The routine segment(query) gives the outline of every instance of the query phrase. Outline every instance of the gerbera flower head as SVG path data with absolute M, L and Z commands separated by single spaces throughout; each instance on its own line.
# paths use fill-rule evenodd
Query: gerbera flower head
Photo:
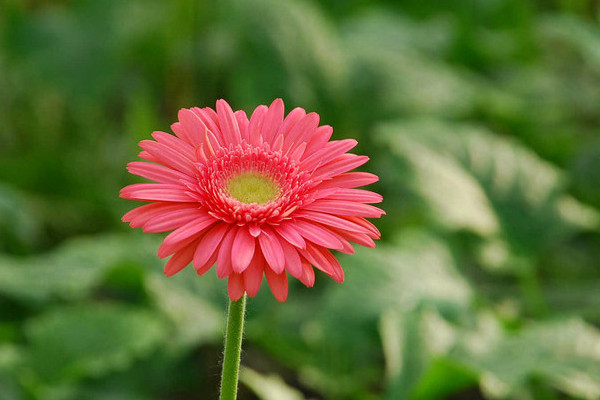
M 378 203 L 383 199 L 379 194 L 355 188 L 378 181 L 377 176 L 366 172 L 348 172 L 368 161 L 368 157 L 346 153 L 358 144 L 352 139 L 329 141 L 333 131 L 330 126 L 319 126 L 319 116 L 299 108 L 292 110 L 284 119 L 284 102 L 279 98 L 269 106 L 258 106 L 249 119 L 244 111 L 233 111 L 225 100 L 217 100 L 216 111 L 210 108 L 181 109 L 178 121 L 171 126 L 175 136 L 164 132 L 154 132 L 151 140 L 140 141 L 143 151 L 138 155 L 149 162 L 132 162 L 127 165 L 129 172 L 157 182 L 128 185 L 120 191 L 123 198 L 151 202 L 126 213 L 122 219 L 134 228 L 142 227 L 145 232 L 170 232 L 157 251 L 160 258 L 171 256 L 165 267 L 166 276 L 174 275 L 191 263 L 200 276 L 216 264 L 218 278 L 228 278 L 228 292 L 231 300 L 237 300 L 245 293 L 252 297 L 258 292 L 264 275 L 275 297 L 282 302 L 287 298 L 288 288 L 287 273 L 310 287 L 315 283 L 314 266 L 340 283 L 344 280 L 343 270 L 331 250 L 353 253 L 352 242 L 373 248 L 380 234 L 376 227 L 364 218 L 379 218 L 384 211 L 367 203 Z

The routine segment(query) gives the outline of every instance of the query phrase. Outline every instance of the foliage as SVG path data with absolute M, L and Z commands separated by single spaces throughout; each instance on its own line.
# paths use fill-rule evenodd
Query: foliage
M 354 137 L 359 140 L 358 152 L 372 157 L 367 168 L 382 177 L 373 189 L 382 192 L 387 216 L 377 223 L 384 235 L 376 249 L 357 249 L 356 254 L 341 257 L 347 281 L 339 286 L 320 274 L 312 289 L 293 283 L 286 304 L 276 303 L 265 289 L 249 302 L 240 399 L 415 399 L 600 399 L 600 298 L 598 294 L 600 247 L 600 31 L 596 1 L 447 0 L 395 1 L 228 0 L 223 2 L 138 0 L 104 0 L 75 2 L 6 0 L 0 7 L 0 399 L 216 399 L 226 294 L 225 283 L 210 273 L 200 279 L 189 269 L 167 280 L 162 274 L 163 261 L 154 256 L 161 236 L 132 233 L 119 219 L 133 205 L 116 197 L 121 186 L 134 181 L 123 168 L 137 153 L 136 143 L 155 130 L 167 130 L 181 106 L 210 105 L 223 96 L 237 108 L 251 108 L 282 96 L 288 105 L 319 111 L 323 123 L 335 126 L 335 138 Z

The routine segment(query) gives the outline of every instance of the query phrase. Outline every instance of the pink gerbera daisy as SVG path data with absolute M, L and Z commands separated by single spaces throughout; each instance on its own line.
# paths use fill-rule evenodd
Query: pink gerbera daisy
M 172 276 L 192 262 L 199 276 L 215 265 L 218 278 L 228 278 L 228 294 L 233 301 L 246 294 L 253 297 L 258 292 L 264 274 L 275 297 L 282 302 L 287 298 L 288 285 L 286 272 L 310 287 L 316 281 L 312 265 L 341 283 L 345 274 L 331 250 L 353 253 L 351 242 L 371 247 L 380 234 L 376 227 L 364 218 L 379 218 L 385 211 L 365 203 L 378 203 L 383 199 L 379 194 L 355 188 L 377 182 L 377 176 L 366 172 L 347 172 L 367 162 L 369 157 L 346 153 L 358 143 L 352 139 L 329 141 L 333 131 L 330 126 L 319 126 L 319 116 L 299 108 L 293 110 L 284 118 L 284 102 L 279 98 L 269 106 L 258 106 L 249 120 L 244 111 L 233 111 L 225 100 L 217 101 L 216 112 L 210 108 L 181 109 L 178 121 L 171 126 L 176 136 L 163 132 L 154 132 L 151 140 L 142 140 L 140 157 L 151 162 L 132 162 L 127 165 L 130 173 L 158 182 L 133 184 L 121 189 L 122 198 L 152 202 L 126 213 L 122 219 L 135 228 L 142 227 L 145 232 L 170 232 L 157 251 L 160 258 L 171 256 L 165 267 L 165 275 Z

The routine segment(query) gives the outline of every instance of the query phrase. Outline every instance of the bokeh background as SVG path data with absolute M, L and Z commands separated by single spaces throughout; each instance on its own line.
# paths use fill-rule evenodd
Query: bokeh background
M 361 142 L 356 152 L 372 157 L 366 168 L 382 177 L 372 188 L 384 194 L 387 216 L 376 222 L 384 236 L 376 249 L 357 249 L 356 255 L 340 257 L 348 276 L 341 286 L 320 273 L 312 290 L 294 282 L 287 302 L 279 305 L 265 287 L 249 303 L 240 399 L 281 400 L 600 399 L 600 49 L 599 2 L 595 0 L 445 0 L 366 1 L 252 0 L 209 2 L 194 0 L 1 0 L 0 13 L 0 399 L 65 400 L 217 399 L 227 284 L 210 273 L 198 279 L 191 268 L 168 280 L 155 253 L 162 234 L 142 235 L 119 220 L 135 203 L 117 198 L 120 187 L 140 180 L 126 174 L 125 164 L 135 159 L 138 142 L 155 130 L 168 131 L 181 107 L 213 106 L 217 98 L 226 98 L 234 108 L 248 110 L 282 96 L 288 111 L 297 106 L 320 113 L 322 123 L 334 126 L 334 138 L 354 137 Z

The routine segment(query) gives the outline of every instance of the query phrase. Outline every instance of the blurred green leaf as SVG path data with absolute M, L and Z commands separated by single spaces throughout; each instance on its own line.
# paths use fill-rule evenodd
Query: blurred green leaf
M 240 372 L 240 381 L 249 388 L 262 400 L 305 400 L 306 398 L 298 391 L 287 385 L 280 377 L 272 375 L 269 376 L 263 375 L 249 368 L 242 368 Z
M 450 352 L 458 360 L 479 372 L 483 389 L 494 397 L 507 397 L 533 377 L 542 378 L 563 392 L 586 399 L 596 399 L 600 397 L 600 331 L 577 318 L 533 323 L 529 324 L 518 333 L 502 333 L 498 328 L 481 326 L 477 331 L 459 336 L 459 346 Z
M 0 257 L 0 293 L 18 300 L 37 304 L 54 299 L 79 299 L 88 295 L 95 285 L 99 284 L 108 270 L 120 264 L 134 263 L 149 268 L 159 268 L 162 263 L 154 254 L 157 244 L 156 237 L 147 236 L 134 236 L 108 235 L 75 239 L 45 255 L 24 258 Z
M 153 302 L 173 323 L 175 328 L 175 333 L 170 335 L 169 346 L 180 351 L 189 349 L 189 347 L 208 342 L 218 343 L 223 332 L 223 323 L 225 319 L 224 311 L 219 310 L 199 293 L 194 293 L 170 279 L 158 274 L 150 274 L 146 279 L 146 284 Z M 195 275 L 191 279 L 198 279 Z
M 29 343 L 26 354 L 28 366 L 36 372 L 41 379 L 49 381 L 75 379 L 86 376 L 98 377 L 114 370 L 127 369 L 136 359 L 149 355 L 166 337 L 167 333 L 165 321 L 155 314 L 141 308 L 110 304 L 82 304 L 84 305 L 57 308 L 28 321 L 25 327 L 26 336 Z
M 431 212 L 432 221 L 451 229 L 466 229 L 489 239 L 500 246 L 506 242 L 509 247 L 508 253 L 500 247 L 491 254 L 500 259 L 487 263 L 508 264 L 504 256 L 531 257 L 556 242 L 570 237 L 576 232 L 587 229 L 597 229 L 600 222 L 600 215 L 597 211 L 578 202 L 565 193 L 565 179 L 563 173 L 515 141 L 492 135 L 489 131 L 475 126 L 449 123 L 433 120 L 417 120 L 384 125 L 379 130 L 380 140 L 390 145 L 394 153 L 411 164 L 413 173 L 411 185 L 427 204 Z
M 41 227 L 37 218 L 30 200 L 23 194 L 18 191 L 0 183 L 0 252 L 22 253 L 31 249 L 29 248 L 39 240 Z

